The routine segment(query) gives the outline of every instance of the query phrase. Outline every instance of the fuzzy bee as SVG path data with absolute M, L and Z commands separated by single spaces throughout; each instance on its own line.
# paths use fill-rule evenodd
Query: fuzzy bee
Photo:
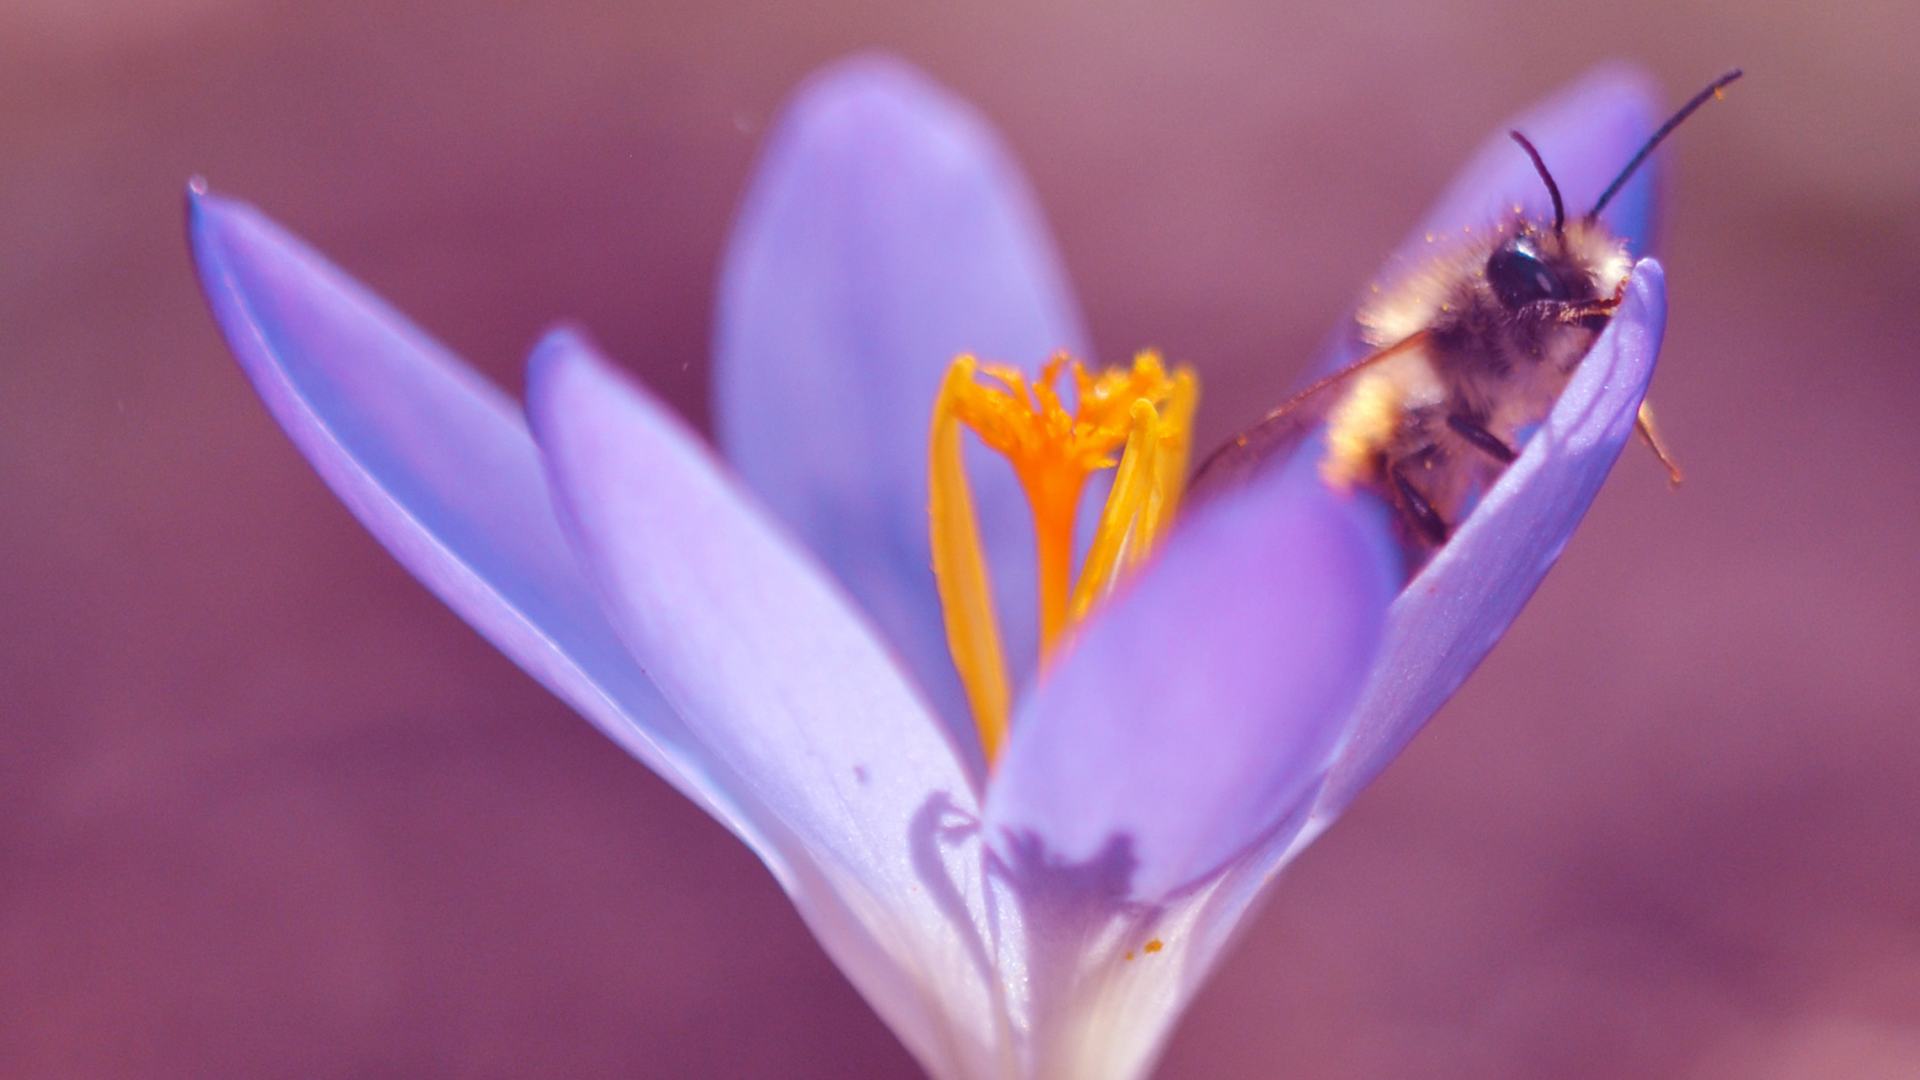
M 1581 218 L 1568 222 L 1558 186 L 1534 145 L 1520 131 L 1509 134 L 1531 160 L 1552 199 L 1552 222 L 1528 219 L 1517 206 L 1510 219 L 1449 245 L 1405 278 L 1375 293 L 1356 315 L 1362 338 L 1374 352 L 1312 384 L 1214 452 L 1195 473 L 1191 487 L 1199 497 L 1241 480 L 1294 445 L 1321 420 L 1327 425 L 1321 475 L 1334 488 L 1370 490 L 1393 505 L 1408 545 L 1418 553 L 1443 545 L 1466 507 L 1515 459 L 1521 435 L 1543 419 L 1623 299 L 1632 263 L 1626 244 L 1598 216 L 1668 133 L 1742 74 L 1736 69 L 1713 81 L 1654 132 Z M 1654 429 L 1651 412 L 1642 406 L 1636 429 L 1678 484 L 1681 475 Z

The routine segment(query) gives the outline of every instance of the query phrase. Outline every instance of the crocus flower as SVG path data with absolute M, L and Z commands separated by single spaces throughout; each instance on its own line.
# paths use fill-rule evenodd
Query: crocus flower
M 252 208 L 192 187 L 189 231 L 202 282 L 227 339 L 271 411 L 335 492 L 407 568 L 520 665 L 731 830 L 763 860 L 838 965 L 929 1071 L 940 1076 L 1132 1076 L 1149 1069 L 1175 1020 L 1278 869 L 1390 761 L 1500 636 L 1564 545 L 1631 430 L 1655 362 L 1665 312 L 1660 267 L 1640 262 L 1618 312 L 1535 437 L 1449 541 L 1403 589 L 1380 509 L 1331 492 L 1297 462 L 1194 511 L 1129 579 L 1062 633 L 1036 675 L 1039 629 L 1026 617 L 997 623 L 1010 727 L 990 766 L 950 656 L 928 538 L 928 416 L 960 352 L 1030 365 L 1061 349 L 1088 355 L 1079 320 L 1027 189 L 989 130 L 972 111 L 897 62 L 861 57 L 814 77 L 784 116 L 746 201 L 721 279 L 715 364 L 721 457 L 576 332 L 556 330 L 533 351 L 524 411 L 389 307 Z M 1573 203 L 1596 193 L 1653 126 L 1652 95 L 1634 73 L 1606 69 L 1514 121 L 1534 138 Z M 1035 543 L 1019 485 L 976 460 L 966 464 L 982 605 L 1010 615 L 1032 606 Z M 1490 140 L 1396 258 L 1417 258 L 1423 234 L 1483 222 L 1517 203 L 1545 212 L 1535 171 L 1502 135 Z M 1610 222 L 1640 250 L 1646 243 L 1653 185 L 1644 174 L 1610 207 Z

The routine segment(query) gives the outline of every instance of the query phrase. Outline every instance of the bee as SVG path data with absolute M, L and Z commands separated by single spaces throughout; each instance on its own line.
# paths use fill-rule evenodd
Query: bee
M 1459 515 L 1515 460 L 1520 434 L 1541 422 L 1623 299 L 1632 261 L 1625 243 L 1598 216 L 1665 137 L 1743 73 L 1736 69 L 1721 76 L 1687 102 L 1652 134 L 1580 219 L 1568 221 L 1559 188 L 1535 145 L 1519 130 L 1508 134 L 1531 161 L 1551 198 L 1552 222 L 1529 219 L 1517 206 L 1512 218 L 1449 247 L 1361 307 L 1356 320 L 1370 355 L 1310 385 L 1214 452 L 1195 472 L 1190 488 L 1199 498 L 1234 483 L 1291 449 L 1321 421 L 1327 426 L 1321 476 L 1338 490 L 1369 489 L 1390 502 L 1410 550 L 1420 557 L 1446 542 Z M 1643 405 L 1635 429 L 1678 485 L 1682 478 Z

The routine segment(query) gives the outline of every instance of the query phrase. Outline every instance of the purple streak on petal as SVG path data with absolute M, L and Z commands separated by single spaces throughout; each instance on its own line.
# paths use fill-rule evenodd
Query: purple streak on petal
M 833 66 L 811 79 L 795 97 L 765 152 L 726 256 L 717 318 L 716 417 L 720 443 L 749 486 L 820 558 L 877 623 L 973 756 L 970 721 L 945 644 L 927 540 L 927 430 L 936 390 L 949 360 L 963 351 L 1033 369 L 1056 349 L 1087 357 L 1085 335 L 1040 215 L 1018 169 L 981 116 L 913 69 L 885 57 L 863 56 Z M 975 467 L 976 499 L 1015 677 L 1031 667 L 1035 644 L 1031 536 L 1026 507 L 1007 470 Z
M 524 669 L 751 844 L 779 875 L 789 868 L 750 803 L 735 799 L 740 781 L 700 745 L 659 698 L 609 626 L 556 523 L 536 449 L 513 403 L 385 303 L 249 206 L 205 193 L 197 184 L 190 192 L 189 235 L 203 288 L 230 346 L 275 418 L 347 507 L 424 584 Z
M 615 370 L 575 334 L 549 334 L 530 360 L 527 412 L 569 535 L 596 582 L 621 637 L 690 729 L 743 776 L 750 789 L 807 848 L 842 903 L 829 922 L 809 919 L 841 966 L 923 1060 L 942 1067 L 991 1044 L 984 955 L 968 895 L 977 896 L 978 851 L 949 850 L 940 837 L 943 820 L 977 818 L 977 796 L 963 763 L 903 672 L 829 577 L 742 493 L 704 445 L 665 407 Z M 949 1025 L 965 1031 L 955 1039 L 938 1035 Z
M 1247 489 L 1197 512 L 1149 568 L 1072 642 L 1016 713 L 1016 730 L 990 790 L 986 816 L 989 841 L 1009 865 L 1037 838 L 1055 865 L 1089 864 L 1123 844 L 1132 860 L 1131 899 L 1155 903 L 1212 871 L 1272 830 L 1322 776 L 1374 655 L 1384 614 L 1398 581 L 1398 557 L 1390 549 L 1377 506 L 1328 492 L 1309 461 L 1264 476 Z
M 1348 739 L 1316 807 L 1314 831 L 1325 825 L 1406 746 L 1426 720 L 1448 699 L 1503 634 L 1540 583 L 1584 515 L 1631 432 L 1657 360 L 1666 314 L 1664 273 L 1651 258 L 1636 265 L 1623 306 L 1591 350 L 1542 427 L 1457 532 L 1392 605 L 1379 661 L 1354 716 Z

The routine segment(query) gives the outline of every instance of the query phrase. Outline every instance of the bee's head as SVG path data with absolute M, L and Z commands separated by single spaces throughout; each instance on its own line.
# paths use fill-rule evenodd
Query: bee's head
M 1553 212 L 1551 234 L 1527 224 L 1499 244 L 1488 257 L 1483 275 L 1505 308 L 1513 312 L 1538 302 L 1577 302 L 1594 298 L 1592 276 L 1574 254 L 1580 245 L 1569 243 L 1564 204 L 1557 184 L 1535 145 L 1518 130 L 1508 133 L 1529 157 L 1550 196 Z
M 1508 132 L 1535 168 L 1551 200 L 1553 215 L 1551 233 L 1528 224 L 1500 243 L 1489 256 L 1484 268 L 1485 279 L 1504 306 L 1512 312 L 1538 302 L 1577 303 L 1593 299 L 1624 280 L 1627 264 L 1624 246 L 1600 223 L 1599 214 L 1665 137 L 1705 102 L 1719 96 L 1724 87 L 1742 76 L 1737 68 L 1719 77 L 1697 94 L 1655 131 L 1602 192 L 1589 212 L 1569 225 L 1560 189 L 1536 146 L 1521 131 Z
M 1578 303 L 1593 300 L 1599 295 L 1591 255 L 1610 247 L 1603 238 L 1584 235 L 1598 229 L 1577 225 L 1571 231 L 1547 233 L 1527 227 L 1501 241 L 1489 255 L 1484 267 L 1485 279 L 1506 310 L 1514 311 L 1539 302 Z
M 1565 302 L 1585 298 L 1591 291 L 1591 280 L 1570 281 L 1563 259 L 1551 257 L 1560 253 L 1543 250 L 1561 245 L 1543 243 L 1543 239 L 1530 232 L 1522 232 L 1501 242 L 1488 257 L 1485 267 L 1486 280 L 1503 305 L 1510 310 L 1517 310 L 1530 304 L 1543 301 Z M 1580 270 L 1578 277 L 1586 280 L 1589 276 Z

